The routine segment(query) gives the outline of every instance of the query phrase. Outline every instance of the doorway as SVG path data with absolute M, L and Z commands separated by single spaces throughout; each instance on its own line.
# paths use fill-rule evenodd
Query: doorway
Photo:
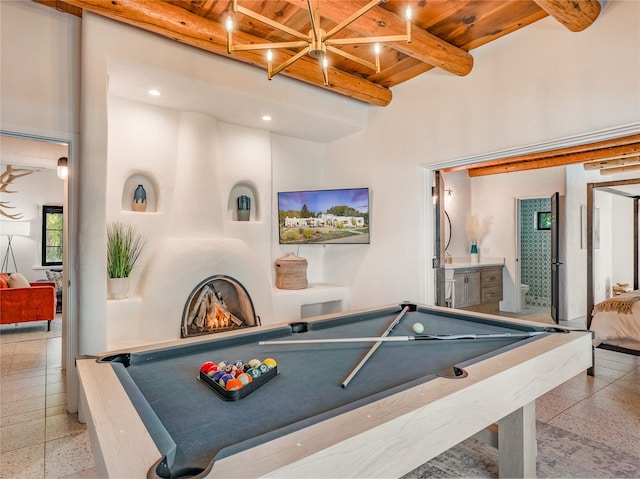
M 551 239 L 550 224 L 542 223 L 546 221 L 546 213 L 551 212 L 551 199 L 547 197 L 537 197 L 533 198 L 517 199 L 517 224 L 518 262 L 520 273 L 520 293 L 519 297 L 520 313 L 529 315 L 538 314 L 550 315 L 552 299 L 552 293 L 550 267 L 551 259 Z
M 70 157 L 70 141 L 5 131 L 0 131 L 0 165 L 3 173 L 10 171 L 17 172 L 12 179 L 8 174 L 4 176 L 9 182 L 3 190 L 3 221 L 18 221 L 26 226 L 25 235 L 12 243 L 12 247 L 16 261 L 12 261 L 11 267 L 24 276 L 31 282 L 46 280 L 58 282 L 60 291 L 58 300 L 62 307 L 56 315 L 56 319 L 60 318 L 58 333 L 62 336 L 61 363 L 65 369 L 67 356 L 68 290 L 68 258 L 71 257 L 68 238 L 69 211 L 68 204 L 68 181 L 58 177 L 58 159 Z M 44 222 L 46 207 L 55 207 L 62 211 L 62 231 L 58 230 L 59 238 L 47 240 L 46 230 L 43 226 Z M 33 328 L 39 329 L 40 322 L 34 323 Z M 50 247 L 48 255 L 45 251 L 48 243 Z

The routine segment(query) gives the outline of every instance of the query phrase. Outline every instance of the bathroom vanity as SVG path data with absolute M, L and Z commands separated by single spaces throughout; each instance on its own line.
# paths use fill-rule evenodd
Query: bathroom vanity
M 499 303 L 503 298 L 503 271 L 504 263 L 496 261 L 477 263 L 460 262 L 455 262 L 445 265 L 447 284 L 445 289 L 448 303 L 454 308 L 486 313 L 494 313 L 499 311 Z

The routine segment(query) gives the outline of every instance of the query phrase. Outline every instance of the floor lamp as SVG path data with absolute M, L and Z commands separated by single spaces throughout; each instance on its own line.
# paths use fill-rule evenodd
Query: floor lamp
M 10 255 L 14 265 L 15 272 L 18 272 L 18 270 L 12 246 L 12 241 L 14 236 L 29 236 L 30 232 L 30 223 L 26 221 L 1 221 L 1 228 L 0 235 L 8 237 L 8 243 L 2 264 L 1 272 L 8 272 L 9 264 L 9 255 Z

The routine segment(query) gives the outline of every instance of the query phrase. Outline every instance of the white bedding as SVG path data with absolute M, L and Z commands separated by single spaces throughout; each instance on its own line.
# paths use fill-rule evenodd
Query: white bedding
M 613 311 L 605 311 L 596 313 L 593 317 L 590 329 L 595 332 L 594 346 L 604 343 L 627 348 L 632 349 L 640 350 L 640 300 L 633 304 L 631 314 L 623 314 Z

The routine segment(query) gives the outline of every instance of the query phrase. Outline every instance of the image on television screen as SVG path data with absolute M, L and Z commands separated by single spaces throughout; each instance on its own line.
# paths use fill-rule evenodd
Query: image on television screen
M 369 188 L 353 188 L 349 189 L 317 190 L 309 191 L 278 192 L 278 214 L 279 240 L 280 244 L 369 244 Z

